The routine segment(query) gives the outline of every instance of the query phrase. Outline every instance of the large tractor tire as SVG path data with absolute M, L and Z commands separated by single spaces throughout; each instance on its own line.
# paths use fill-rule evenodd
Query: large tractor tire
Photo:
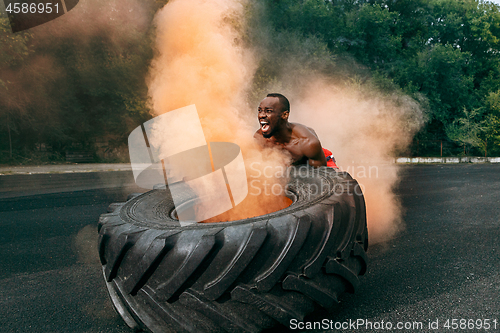
M 259 332 L 265 329 L 281 325 L 289 328 L 291 319 L 302 320 L 318 306 L 328 309 L 337 302 L 339 294 L 355 291 L 359 284 L 358 276 L 365 273 L 367 265 L 366 253 L 368 240 L 364 199 L 359 184 L 346 173 L 323 167 L 311 169 L 293 169 L 288 188 L 289 196 L 293 202 L 289 207 L 267 215 L 229 222 L 181 225 L 175 218 L 174 205 L 168 189 L 158 189 L 132 197 L 125 203 L 111 204 L 108 214 L 101 215 L 99 222 L 99 252 L 105 279 L 110 296 L 116 310 L 132 329 L 156 332 Z

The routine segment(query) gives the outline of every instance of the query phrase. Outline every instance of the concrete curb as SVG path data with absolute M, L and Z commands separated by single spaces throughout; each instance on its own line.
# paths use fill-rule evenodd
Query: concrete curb
M 77 173 L 94 172 L 121 171 L 131 171 L 132 169 L 130 163 L 116 163 L 100 164 L 74 164 L 52 165 L 30 166 L 8 166 L 0 167 L 0 176 L 6 175 L 25 174 Z M 469 163 L 500 163 L 500 157 L 445 157 L 441 158 L 431 157 L 419 157 L 411 158 L 402 157 L 394 159 L 394 163 L 399 164 L 446 164 Z
M 119 171 L 130 171 L 131 167 L 130 163 L 115 163 L 101 164 L 97 163 L 95 164 L 74 164 L 52 165 L 28 166 L 8 166 L 0 167 L 0 176 L 5 175 L 28 174 L 74 173 L 96 172 Z
M 400 164 L 409 164 L 432 163 L 442 164 L 465 163 L 500 163 L 500 157 L 439 157 L 420 157 L 408 158 L 403 157 L 395 159 L 395 163 Z

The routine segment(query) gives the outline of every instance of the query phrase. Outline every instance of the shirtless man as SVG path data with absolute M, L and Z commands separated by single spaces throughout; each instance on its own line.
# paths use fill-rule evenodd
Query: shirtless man
M 285 96 L 276 93 L 268 94 L 258 107 L 258 117 L 260 125 L 260 129 L 253 135 L 263 147 L 279 147 L 288 151 L 292 158 L 292 165 L 304 164 L 308 163 L 311 166 L 318 167 L 327 165 L 326 159 L 319 139 L 313 129 L 297 123 L 292 123 L 288 121 L 290 109 L 289 101 Z

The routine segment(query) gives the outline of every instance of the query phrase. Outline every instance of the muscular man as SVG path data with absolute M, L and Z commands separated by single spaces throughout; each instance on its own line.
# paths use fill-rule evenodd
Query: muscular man
M 298 123 L 292 123 L 288 121 L 290 109 L 289 101 L 285 96 L 276 93 L 268 94 L 258 107 L 258 119 L 260 124 L 260 128 L 254 135 L 261 145 L 268 147 L 279 147 L 286 150 L 290 153 L 292 160 L 292 164 L 296 165 L 309 163 L 308 164 L 315 167 L 327 165 L 325 155 L 320 142 L 314 130 Z

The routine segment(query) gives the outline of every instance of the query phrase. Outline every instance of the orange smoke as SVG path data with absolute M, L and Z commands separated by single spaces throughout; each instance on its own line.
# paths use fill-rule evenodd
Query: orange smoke
M 252 175 L 249 165 L 254 162 L 260 162 L 260 166 L 273 165 L 284 165 L 287 159 L 278 151 L 262 151 L 254 141 L 253 136 L 257 122 L 245 101 L 256 68 L 252 51 L 243 47 L 237 30 L 243 19 L 243 4 L 236 1 L 219 0 L 219 1 L 185 0 L 181 1 L 171 1 L 156 15 L 157 38 L 156 43 L 157 55 L 151 66 L 148 85 L 154 116 L 192 104 L 196 106 L 207 142 L 233 142 L 241 147 L 249 179 Z M 258 198 L 249 195 L 238 207 L 219 217 L 219 220 L 238 219 L 261 215 L 284 208 L 285 200 L 272 196 Z M 177 139 L 184 141 L 190 139 L 190 129 L 186 128 L 183 136 Z M 280 179 L 275 182 L 286 182 L 286 179 Z M 168 145 L 176 145 L 174 141 Z M 265 205 L 260 204 L 265 199 Z
M 256 67 L 256 57 L 252 51 L 243 47 L 238 31 L 243 25 L 243 4 L 237 1 L 223 0 L 213 1 L 191 0 L 175 0 L 170 2 L 156 15 L 157 35 L 157 55 L 150 68 L 149 89 L 155 116 L 193 103 L 197 107 L 207 141 L 227 141 L 237 143 L 242 149 L 250 181 L 257 179 L 249 173 L 257 166 L 283 166 L 287 160 L 278 150 L 262 151 L 254 146 L 253 134 L 257 125 L 256 115 L 245 102 Z M 370 242 L 377 242 L 393 237 L 402 227 L 402 212 L 400 203 L 392 190 L 398 181 L 398 170 L 393 160 L 394 152 L 407 146 L 423 122 L 422 112 L 415 101 L 403 95 L 388 96 L 357 86 L 330 82 L 321 75 L 312 75 L 303 63 L 280 55 L 280 61 L 290 63 L 284 76 L 277 78 L 276 85 L 286 84 L 286 89 L 269 89 L 286 94 L 291 102 L 291 121 L 297 121 L 315 129 L 324 147 L 332 150 L 339 166 L 359 181 L 363 188 L 366 201 Z M 236 215 L 231 215 L 232 219 L 261 215 L 269 212 L 260 201 L 248 204 Z M 284 207 L 283 199 L 277 199 L 273 207 Z M 187 127 L 185 137 L 178 140 L 186 140 L 190 135 Z M 286 179 L 271 180 L 283 184 Z M 266 203 L 273 196 L 265 196 Z M 261 183 L 270 179 L 259 179 Z M 299 82 L 291 78 L 300 78 Z M 248 168 L 254 162 L 254 168 Z M 225 216 L 218 218 L 231 219 Z
M 186 0 L 188 1 L 171 1 L 156 15 L 157 35 L 156 46 L 159 54 L 153 62 L 150 73 L 149 88 L 153 103 L 153 110 L 158 115 L 188 105 L 195 104 L 201 119 L 207 141 L 226 141 L 236 142 L 238 138 L 245 138 L 254 134 L 248 122 L 242 121 L 241 117 L 246 108 L 242 101 L 253 76 L 254 68 L 251 52 L 238 46 L 238 34 L 228 22 L 231 18 L 235 20 L 240 19 L 242 7 L 238 2 L 218 1 Z
M 355 86 L 333 84 L 319 77 L 311 77 L 304 79 L 310 84 L 293 92 L 291 116 L 293 120 L 313 127 L 321 139 L 322 145 L 333 152 L 339 167 L 348 172 L 361 184 L 367 207 L 367 219 L 370 239 L 372 243 L 386 240 L 392 237 L 403 227 L 402 218 L 402 207 L 392 188 L 399 182 L 398 167 L 394 162 L 395 151 L 401 151 L 409 145 L 415 133 L 423 124 L 423 116 L 419 106 L 415 101 L 405 95 L 384 95 Z

